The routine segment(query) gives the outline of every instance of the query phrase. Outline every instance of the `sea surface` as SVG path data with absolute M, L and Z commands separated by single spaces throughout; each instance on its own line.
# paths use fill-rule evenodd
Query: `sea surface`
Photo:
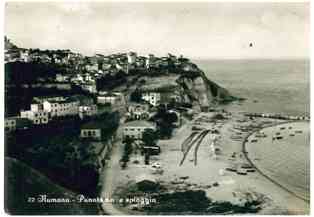
M 208 78 L 230 91 L 231 95 L 246 98 L 246 102 L 241 105 L 235 104 L 229 108 L 232 109 L 253 112 L 258 112 L 279 113 L 293 115 L 309 115 L 310 111 L 310 61 L 306 59 L 300 59 L 296 60 L 194 60 L 195 63 L 204 71 Z
M 258 141 L 254 143 L 250 142 L 256 138 L 254 134 L 248 138 L 248 142 L 246 145 L 246 150 L 248 151 L 248 155 L 252 162 L 266 175 L 299 197 L 305 200 L 310 200 L 310 153 L 309 149 L 310 139 L 310 131 L 308 122 L 298 122 L 294 123 L 290 123 L 279 125 L 274 127 L 266 128 L 262 130 L 268 137 L 262 138 L 258 138 Z M 280 133 L 283 138 L 279 140 L 272 140 L 276 133 Z M 301 129 L 302 133 L 295 133 Z
M 233 103 L 227 107 L 230 111 L 237 111 L 275 113 L 294 115 L 310 115 L 310 60 L 200 60 L 195 62 L 205 73 L 209 79 L 215 82 L 228 90 L 235 96 L 248 99 L 242 103 Z M 257 143 L 247 143 L 248 156 L 261 171 L 272 179 L 292 192 L 296 195 L 307 200 L 310 198 L 310 126 L 308 122 L 300 122 L 291 125 L 293 129 L 289 129 L 289 123 L 281 133 L 283 139 L 279 141 L 272 141 L 273 134 L 280 131 L 279 126 L 262 130 L 269 136 L 267 138 L 259 139 Z M 302 130 L 301 134 L 295 133 L 295 130 Z M 289 135 L 294 133 L 294 137 Z

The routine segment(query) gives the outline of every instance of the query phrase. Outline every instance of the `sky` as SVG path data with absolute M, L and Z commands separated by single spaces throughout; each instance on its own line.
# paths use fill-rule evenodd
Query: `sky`
M 118 2 L 7 2 L 5 8 L 5 33 L 17 46 L 27 48 L 54 49 L 68 49 L 87 55 L 98 53 L 107 54 L 119 52 L 135 51 L 143 55 L 150 53 L 160 56 L 170 52 L 177 55 L 181 54 L 190 58 L 207 58 L 220 59 L 233 58 L 240 59 L 255 58 L 309 58 L 310 54 L 309 42 L 310 20 L 310 3 L 287 3 L 253 2 L 249 3 L 231 2 L 220 3 L 206 2 Z

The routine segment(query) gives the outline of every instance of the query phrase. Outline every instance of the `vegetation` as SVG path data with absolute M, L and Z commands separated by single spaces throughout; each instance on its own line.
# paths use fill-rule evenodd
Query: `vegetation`
M 103 77 L 100 78 L 96 80 L 96 86 L 97 90 L 111 90 L 116 87 L 126 83 L 127 81 L 125 74 L 123 71 L 119 71 L 115 74 L 108 74 Z
M 56 74 L 59 73 L 65 73 L 66 69 L 55 64 L 51 64 L 32 62 L 10 62 L 5 64 L 5 76 L 6 84 L 12 84 L 17 85 L 34 83 L 38 81 L 40 78 L 45 79 L 54 79 Z
M 156 146 L 156 141 L 158 140 L 158 136 L 156 132 L 154 130 L 150 129 L 146 129 L 143 133 L 142 138 L 143 143 L 147 146 Z
M 160 106 L 158 109 L 157 113 L 154 118 L 158 125 L 159 133 L 160 138 L 170 138 L 172 135 L 173 130 L 175 126 L 174 123 L 178 121 L 178 119 L 177 114 L 173 112 L 169 112 L 164 106 Z
M 16 158 L 26 163 L 32 167 L 42 172 L 55 182 L 60 184 L 75 191 L 92 196 L 96 196 L 97 192 L 98 176 L 99 178 L 98 170 L 99 166 L 97 162 L 97 156 L 93 148 L 88 141 L 79 139 L 80 127 L 83 123 L 79 119 L 72 118 L 67 120 L 51 122 L 46 126 L 35 126 L 29 130 L 17 131 L 6 139 L 7 144 L 6 155 L 12 157 Z M 97 118 L 107 127 L 103 129 L 103 140 L 105 141 L 111 137 L 118 125 L 119 121 L 116 113 L 106 113 Z
M 132 154 L 133 150 L 133 145 L 132 145 L 134 141 L 135 140 L 129 137 L 126 137 L 123 142 L 124 144 L 124 150 L 123 155 L 120 161 L 121 162 L 121 166 L 123 169 L 126 168 L 127 164 L 128 161 L 129 163 L 130 155 Z
M 205 191 L 199 190 L 196 191 L 189 190 L 182 192 L 166 193 L 160 194 L 156 196 L 157 204 L 154 203 L 144 207 L 144 211 L 148 212 L 148 214 L 158 215 L 165 214 L 172 214 L 170 215 L 179 214 L 201 214 L 205 215 L 214 214 L 234 214 L 257 213 L 260 209 L 261 201 L 257 201 L 245 202 L 243 205 L 233 204 L 229 202 L 213 202 L 211 199 L 207 198 Z
M 45 194 L 49 198 L 64 198 L 72 200 L 77 198 L 76 194 L 56 185 L 37 171 L 29 167 L 23 163 L 15 159 L 9 158 L 5 158 L 6 171 L 5 180 L 6 178 L 5 199 L 5 208 L 6 212 L 12 215 L 48 215 L 46 214 L 55 215 L 94 215 L 98 214 L 98 209 L 97 204 L 89 204 L 79 203 L 75 201 L 68 203 L 44 203 L 32 202 L 31 198 L 35 197 L 37 199 L 41 195 Z
M 142 93 L 139 89 L 135 89 L 130 95 L 130 101 L 134 102 L 139 103 L 143 101 L 142 98 Z

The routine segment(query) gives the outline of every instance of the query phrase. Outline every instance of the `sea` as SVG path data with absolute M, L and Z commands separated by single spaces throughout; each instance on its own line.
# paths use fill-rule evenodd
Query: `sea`
M 243 111 L 248 112 L 286 114 L 299 116 L 310 115 L 310 61 L 306 59 L 298 59 L 296 60 L 198 60 L 194 62 L 204 71 L 208 78 L 230 91 L 233 96 L 247 98 L 243 103 L 233 103 L 227 107 L 229 111 Z M 265 129 L 269 136 L 262 141 L 255 143 L 247 143 L 246 146 L 250 158 L 257 167 L 265 174 L 278 183 L 304 200 L 309 200 L 310 194 L 310 125 L 306 122 L 291 125 L 291 129 L 288 130 L 289 123 L 281 134 L 284 138 L 279 141 L 272 141 L 272 134 L 280 130 L 276 127 Z M 294 130 L 302 130 L 302 134 L 296 134 Z M 254 159 L 260 159 L 255 162 Z
M 194 60 L 198 67 L 204 71 L 208 78 L 228 90 L 234 96 L 246 98 L 245 103 L 241 104 L 234 103 L 233 105 L 229 106 L 231 110 L 241 110 L 246 112 L 271 113 L 276 113 L 292 115 L 310 115 L 310 59 L 282 60 L 277 60 L 263 59 L 261 60 Z

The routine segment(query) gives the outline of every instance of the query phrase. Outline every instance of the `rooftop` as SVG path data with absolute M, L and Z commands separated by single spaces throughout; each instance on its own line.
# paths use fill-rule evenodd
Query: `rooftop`
M 142 120 L 135 120 L 137 121 L 133 121 L 125 123 L 124 127 L 155 127 L 155 125 L 151 122 L 146 121 Z
M 87 123 L 86 123 L 81 126 L 81 129 L 101 129 L 103 128 L 103 124 L 99 123 L 101 122 L 92 121 Z

